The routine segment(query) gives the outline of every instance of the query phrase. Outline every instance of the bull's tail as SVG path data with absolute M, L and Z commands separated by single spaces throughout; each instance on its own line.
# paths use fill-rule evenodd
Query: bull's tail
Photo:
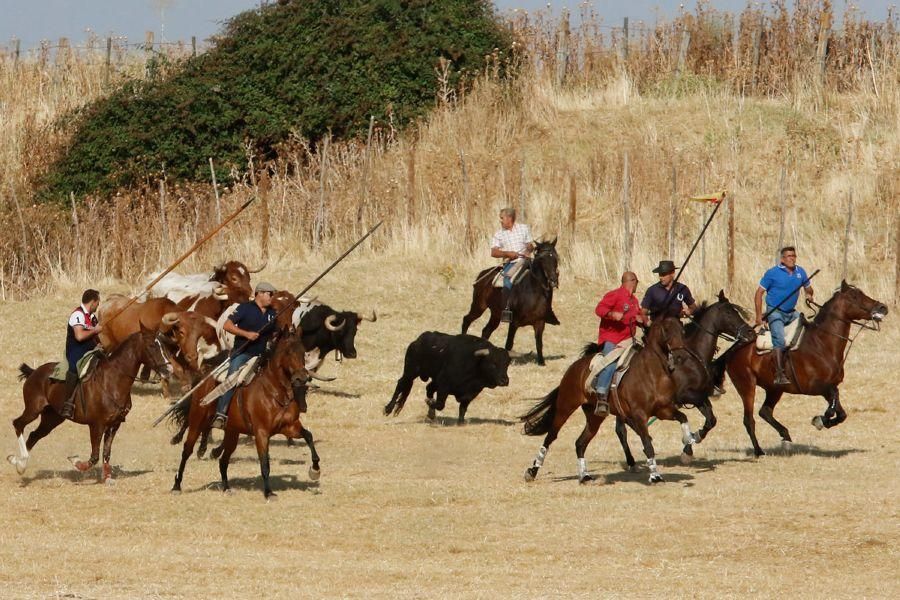
M 519 418 L 524 423 L 523 434 L 531 436 L 545 435 L 549 433 L 555 418 L 557 408 L 556 404 L 559 394 L 559 387 L 552 390 L 546 397 L 537 404 L 527 413 Z
M 19 367 L 20 373 L 18 377 L 19 381 L 23 381 L 32 374 L 35 370 L 25 363 L 22 363 Z

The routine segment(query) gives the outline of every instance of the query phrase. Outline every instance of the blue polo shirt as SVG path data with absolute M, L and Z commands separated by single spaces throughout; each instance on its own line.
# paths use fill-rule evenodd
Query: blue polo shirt
M 787 313 L 795 309 L 799 295 L 799 287 L 809 288 L 810 284 L 807 274 L 803 268 L 797 265 L 791 273 L 782 263 L 766 271 L 759 283 L 760 287 L 766 290 L 766 296 L 765 300 L 768 307 L 773 308 L 784 302 L 778 309 Z
M 647 290 L 641 303 L 641 307 L 647 309 L 651 317 L 655 318 L 661 314 L 677 318 L 681 316 L 682 305 L 689 306 L 696 303 L 688 287 L 680 282 L 674 284 L 673 296 L 667 305 L 670 291 L 659 283 L 651 285 Z
M 263 312 L 254 301 L 249 301 L 239 305 L 228 318 L 238 327 L 247 331 L 258 332 L 269 322 L 275 318 L 276 312 L 270 307 Z M 255 340 L 248 343 L 248 339 L 242 336 L 235 336 L 234 348 L 232 354 L 240 353 L 252 356 L 258 356 L 263 352 L 269 339 L 275 330 L 274 326 L 268 328 Z M 243 347 L 246 342 L 247 346 Z

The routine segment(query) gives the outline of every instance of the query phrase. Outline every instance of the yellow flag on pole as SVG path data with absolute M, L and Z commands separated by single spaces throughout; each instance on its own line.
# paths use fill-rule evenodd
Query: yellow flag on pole
M 724 200 L 726 196 L 726 190 L 721 191 L 703 195 L 693 196 L 689 199 L 692 201 L 703 202 L 709 202 L 714 204 L 718 204 Z

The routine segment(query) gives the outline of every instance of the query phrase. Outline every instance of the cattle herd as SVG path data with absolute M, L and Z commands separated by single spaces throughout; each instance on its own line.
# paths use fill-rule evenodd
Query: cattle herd
M 131 406 L 129 382 L 111 401 L 102 399 L 111 384 L 105 382 L 133 369 L 132 379 L 149 379 L 149 368 L 159 372 L 165 382 L 170 375 L 193 388 L 169 410 L 181 430 L 171 439 L 177 445 L 188 432 L 174 489 L 179 491 L 185 464 L 199 438 L 198 456 L 205 455 L 214 409 L 201 399 L 215 396 L 216 382 L 208 376 L 226 364 L 235 339 L 222 328 L 229 314 L 240 303 L 252 299 L 251 274 L 260 271 L 233 260 L 217 266 L 210 275 L 166 275 L 153 290 L 153 296 L 129 305 L 126 296 L 109 296 L 98 310 L 101 324 L 107 319 L 101 337 L 111 375 L 87 381 L 73 420 L 91 427 L 92 459 L 75 464 L 83 471 L 97 463 L 102 435 L 104 480 L 110 477 L 109 455 L 113 437 Z M 377 313 L 335 309 L 312 298 L 299 298 L 284 290 L 272 295 L 279 336 L 255 381 L 244 382 L 246 392 L 238 395 L 238 415 L 228 418 L 242 424 L 226 430 L 225 442 L 212 453 L 220 458 L 223 486 L 227 489 L 227 462 L 239 434 L 253 434 L 256 440 L 267 498 L 271 493 L 268 482 L 268 439 L 273 435 L 304 438 L 314 457 L 310 477 L 319 478 L 318 460 L 311 432 L 299 421 L 306 408 L 305 394 L 316 374 L 326 356 L 333 353 L 337 360 L 357 358 L 355 338 L 362 321 L 376 321 Z M 690 458 L 690 448 L 716 423 L 707 399 L 712 386 L 711 358 L 720 334 L 745 342 L 754 336 L 736 307 L 720 293 L 719 300 L 697 317 L 682 340 L 681 325 L 673 336 L 660 332 L 659 375 L 673 391 L 658 408 L 640 409 L 639 392 L 623 395 L 627 410 L 617 407 L 617 429 L 629 466 L 635 465 L 625 442 L 623 419 L 642 436 L 653 483 L 660 480 L 646 429 L 649 417 L 679 419 L 684 430 L 685 457 Z M 458 424 L 463 425 L 470 403 L 483 389 L 509 385 L 508 371 L 514 326 L 503 350 L 487 341 L 497 316 L 493 314 L 481 337 L 426 331 L 406 347 L 402 373 L 384 410 L 385 415 L 399 415 L 418 377 L 425 383 L 429 419 L 445 408 L 447 397 L 454 396 L 458 403 Z M 584 379 L 594 348 L 570 366 L 559 386 L 523 418 L 526 434 L 547 436 L 525 479 L 533 480 L 559 428 L 578 406 L 586 410 L 587 425 L 577 445 L 580 481 L 591 479 L 584 469 L 584 450 L 603 418 L 592 417 Z M 64 419 L 58 415 L 62 388 L 48 380 L 55 362 L 36 369 L 21 365 L 26 410 L 14 422 L 20 452 L 7 458 L 22 474 L 33 446 Z M 880 321 L 888 309 L 845 282 L 812 325 L 829 319 L 844 324 Z M 529 275 L 536 280 L 535 292 L 547 301 L 534 309 L 537 350 L 544 321 L 557 325 L 550 303 L 558 276 L 554 243 L 544 243 L 544 263 L 536 259 Z M 844 372 L 839 368 L 833 381 L 813 389 L 787 391 L 825 396 L 830 408 L 814 425 L 819 428 L 835 426 L 845 418 L 836 391 Z M 748 379 L 745 386 L 729 371 L 745 403 L 745 422 L 757 455 L 762 454 L 752 429 L 753 388 L 767 383 Z M 498 313 L 499 299 L 483 300 L 496 291 L 482 283 L 483 274 L 474 285 L 473 310 L 479 314 L 487 307 Z M 698 435 L 691 432 L 677 406 L 696 405 L 708 420 Z M 838 361 L 845 348 L 822 327 L 822 342 L 813 354 L 833 353 Z M 673 374 L 673 361 L 711 365 L 696 369 L 695 383 L 680 382 L 690 370 Z M 677 403 L 676 396 L 703 387 L 703 396 Z M 25 441 L 23 428 L 39 416 L 42 422 Z M 648 377 L 637 377 L 632 387 L 648 386 Z M 648 389 L 650 402 L 661 401 L 658 390 Z M 270 417 L 267 429 L 251 421 Z M 785 427 L 781 429 L 783 442 L 791 442 Z M 770 424 L 772 405 L 763 416 Z M 472 320 L 469 314 L 463 324 L 464 331 Z

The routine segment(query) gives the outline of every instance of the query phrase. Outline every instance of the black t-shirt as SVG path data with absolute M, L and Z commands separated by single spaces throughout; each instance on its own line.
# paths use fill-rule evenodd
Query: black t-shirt
M 263 312 L 253 300 L 239 305 L 229 318 L 236 326 L 244 330 L 255 332 L 259 332 L 266 324 L 274 319 L 276 315 L 275 311 L 270 307 Z M 270 326 L 255 340 L 248 343 L 248 339 L 236 334 L 232 354 L 240 353 L 252 356 L 258 356 L 265 350 L 267 342 L 275 330 L 275 326 Z
M 656 317 L 662 314 L 673 317 L 680 317 L 682 308 L 682 305 L 689 306 L 696 303 L 688 287 L 680 282 L 676 282 L 672 292 L 673 296 L 667 306 L 666 303 L 669 298 L 670 291 L 661 285 L 661 283 L 656 283 L 648 288 L 641 303 L 642 308 L 647 309 L 651 317 Z

